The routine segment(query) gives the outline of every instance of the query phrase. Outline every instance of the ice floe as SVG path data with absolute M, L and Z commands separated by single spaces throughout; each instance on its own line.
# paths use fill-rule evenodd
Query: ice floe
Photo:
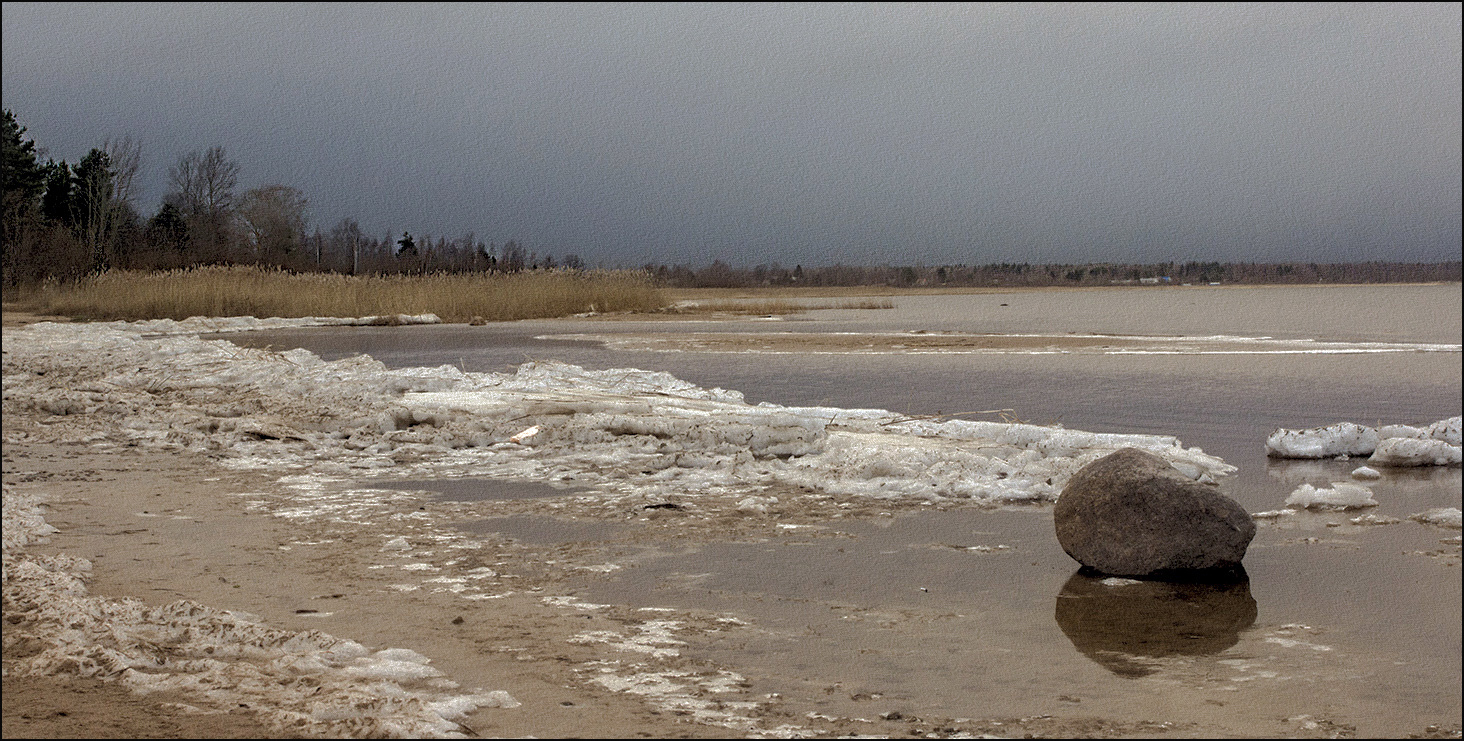
M 1362 466 L 1353 470 L 1350 475 L 1354 478 L 1360 480 L 1376 480 L 1382 478 L 1382 474 L 1377 470 L 1367 466 Z
M 1301 508 L 1356 509 L 1377 506 L 1378 502 L 1374 499 L 1372 490 L 1367 486 L 1350 482 L 1333 482 L 1332 488 L 1319 489 L 1309 484 L 1302 484 L 1291 493 L 1285 502 L 1287 507 Z
M 1421 513 L 1411 515 L 1410 519 L 1420 522 L 1448 528 L 1458 529 L 1464 526 L 1464 513 L 1458 508 L 1434 508 Z
M 1458 465 L 1464 460 L 1461 452 L 1461 417 L 1451 417 L 1423 427 L 1404 425 L 1387 425 L 1375 428 L 1350 422 L 1343 422 L 1323 427 L 1304 429 L 1277 429 L 1268 436 L 1266 443 L 1267 455 L 1277 458 L 1336 458 L 1344 456 L 1370 456 L 1368 463 L 1373 465 L 1394 466 Z

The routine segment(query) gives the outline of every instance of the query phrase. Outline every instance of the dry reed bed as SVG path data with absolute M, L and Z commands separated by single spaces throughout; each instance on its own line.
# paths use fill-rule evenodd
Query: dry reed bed
M 351 317 L 433 313 L 446 322 L 495 321 L 562 316 L 591 312 L 655 311 L 664 307 L 667 301 L 646 275 L 627 271 L 547 271 L 513 274 L 437 274 L 402 276 L 347 276 L 335 274 L 300 274 L 249 267 L 204 267 L 162 272 L 113 271 L 72 284 L 48 284 L 17 298 L 27 308 L 38 312 L 93 320 L 184 319 L 194 316 L 304 317 L 309 316 Z

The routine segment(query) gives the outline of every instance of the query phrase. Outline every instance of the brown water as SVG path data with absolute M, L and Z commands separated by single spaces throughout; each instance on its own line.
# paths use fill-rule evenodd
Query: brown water
M 617 548 L 622 571 L 582 579 L 579 595 L 592 602 L 724 611 L 746 617 L 757 634 L 690 648 L 749 677 L 756 691 L 805 698 L 808 711 L 855 718 L 893 711 L 933 718 L 1032 716 L 1180 719 L 1208 733 L 1318 735 L 1352 727 L 1359 736 L 1419 733 L 1429 724 L 1460 727 L 1460 546 L 1439 542 L 1459 533 L 1412 522 L 1362 528 L 1347 521 L 1359 513 L 1305 514 L 1263 524 L 1245 561 L 1247 580 L 1225 585 L 1104 584 L 1081 575 L 1053 538 L 1049 508 L 1010 511 L 950 510 L 864 521 L 837 520 L 762 542 L 680 541 Z M 735 353 L 631 351 L 565 335 L 674 338 L 682 333 L 1100 333 L 1159 336 L 1228 335 L 1351 343 L 1460 344 L 1461 291 L 1455 286 L 1111 289 L 894 298 L 895 310 L 820 310 L 781 321 L 555 320 L 484 326 L 336 328 L 227 337 L 253 346 L 303 346 L 330 359 L 363 351 L 390 365 L 451 365 L 499 372 L 527 359 L 664 370 L 701 385 L 738 389 L 752 402 L 885 408 L 919 415 L 1003 408 L 1023 420 L 1095 431 L 1171 434 L 1241 468 L 1221 486 L 1251 511 L 1278 509 L 1295 486 L 1345 480 L 1359 461 L 1276 461 L 1265 458 L 1263 441 L 1271 429 L 1339 423 L 1427 423 L 1461 413 L 1460 352 L 1413 351 L 1366 354 L 981 354 Z M 1433 507 L 1461 505 L 1461 474 L 1457 468 L 1390 470 L 1373 488 L 1379 514 L 1401 518 Z M 614 539 L 621 530 L 578 531 L 547 516 L 476 522 L 470 527 L 550 541 Z
M 587 489 L 558 486 L 539 482 L 469 478 L 465 479 L 427 479 L 373 482 L 370 488 L 406 491 L 429 491 L 435 493 L 438 500 L 455 502 L 502 501 L 573 495 L 587 493 Z

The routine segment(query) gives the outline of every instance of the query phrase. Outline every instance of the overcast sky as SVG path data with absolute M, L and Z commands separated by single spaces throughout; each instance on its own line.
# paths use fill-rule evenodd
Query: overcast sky
M 50 157 L 75 162 L 106 139 L 130 135 L 144 145 L 138 211 L 150 217 L 167 191 L 167 168 L 188 152 L 219 145 L 241 166 L 240 189 L 275 183 L 295 186 L 309 198 L 312 229 L 354 217 L 368 234 L 460 235 L 470 231 L 486 242 L 518 239 L 531 249 L 609 266 L 725 260 L 736 265 L 1060 262 L 1452 260 L 1461 250 L 1461 4 L 1145 5 L 728 5 L 22 4 L 3 5 L 3 101 Z

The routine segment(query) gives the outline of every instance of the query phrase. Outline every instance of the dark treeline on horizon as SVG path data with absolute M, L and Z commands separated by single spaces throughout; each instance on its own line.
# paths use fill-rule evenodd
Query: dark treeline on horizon
M 169 170 L 169 190 L 157 212 L 145 218 L 135 209 L 135 179 L 141 164 L 141 146 L 130 138 L 104 142 L 75 164 L 40 159 L 46 152 L 24 136 L 25 129 L 8 108 L 3 119 L 3 214 L 3 285 L 9 287 L 51 280 L 69 281 L 113 269 L 162 270 L 208 265 L 252 265 L 296 271 L 378 275 L 447 272 L 505 272 L 587 268 L 576 253 L 557 258 L 511 239 L 500 245 L 481 241 L 472 233 L 457 236 L 367 235 L 354 219 L 342 219 L 328 230 L 307 229 L 307 197 L 295 187 L 272 183 L 237 193 L 239 168 L 220 146 L 184 154 Z M 1139 264 L 1045 264 L 1007 263 L 900 266 L 783 266 L 776 263 L 739 268 L 716 259 L 708 266 L 648 264 L 642 268 L 664 286 L 743 288 L 773 286 L 1014 287 L 1237 283 L 1365 283 L 1461 281 L 1461 262 L 1421 263 L 1241 263 L 1199 262 Z
M 1128 285 L 1288 284 L 1405 283 L 1458 282 L 1464 275 L 1464 262 L 1418 263 L 1365 262 L 1357 263 L 1265 263 L 1173 262 L 1145 264 L 1115 264 L 1111 263 L 1059 264 L 993 263 L 981 265 L 899 266 L 862 266 L 840 265 L 818 267 L 761 265 L 751 268 L 736 268 L 718 260 L 701 270 L 685 266 L 646 265 L 644 269 L 665 286 L 688 288 L 739 288 L 777 286 L 1001 287 L 1090 286 Z
M 354 219 L 342 219 L 327 231 L 307 229 L 305 193 L 288 185 L 269 184 L 238 192 L 239 166 L 220 146 L 184 154 L 169 170 L 169 189 L 156 213 L 146 217 L 136 212 L 134 182 L 141 163 L 141 146 L 129 138 L 95 147 L 77 164 L 47 160 L 10 109 L 4 111 L 0 161 L 3 166 L 3 280 L 6 287 L 52 280 L 68 281 L 110 270 L 162 270 L 208 265 L 252 265 L 300 271 L 376 274 L 488 271 L 503 272 L 585 266 L 577 255 L 540 255 L 511 240 L 500 246 L 481 242 L 471 233 L 457 237 L 365 234 Z

